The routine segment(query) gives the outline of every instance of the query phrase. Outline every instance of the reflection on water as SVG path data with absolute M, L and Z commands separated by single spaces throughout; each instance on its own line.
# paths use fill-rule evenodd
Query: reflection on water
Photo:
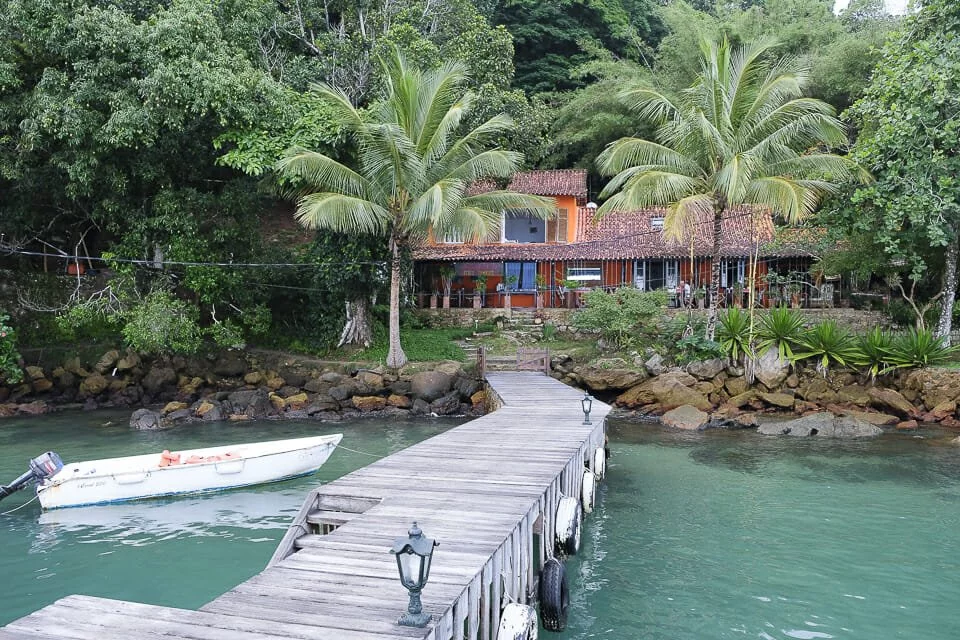
M 68 594 L 77 593 L 195 609 L 263 569 L 312 486 L 329 481 L 462 422 L 458 420 L 320 422 L 304 421 L 198 424 L 160 432 L 135 432 L 125 427 L 128 412 L 97 412 L 82 414 L 55 414 L 41 419 L 0 421 L 0 483 L 7 482 L 25 470 L 27 461 L 42 451 L 54 449 L 68 462 L 226 444 L 343 433 L 343 446 L 375 457 L 339 448 L 315 475 L 277 483 L 210 494 L 41 512 L 36 502 L 0 518 L 0 573 L 10 578 L 17 588 L 5 590 L 0 606 L 0 626 Z M 0 502 L 0 511 L 12 509 L 31 500 L 31 492 L 23 491 Z

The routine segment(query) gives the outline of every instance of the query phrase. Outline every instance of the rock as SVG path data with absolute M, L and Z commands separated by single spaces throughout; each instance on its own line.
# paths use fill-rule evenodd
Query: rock
M 270 393 L 268 397 L 270 402 L 274 409 L 278 412 L 283 412 L 286 406 L 286 402 L 284 398 L 274 393 Z
M 180 409 L 163 416 L 164 422 L 172 425 L 184 422 L 189 420 L 193 417 L 188 407 L 183 409 Z
M 793 408 L 795 401 L 795 396 L 785 393 L 775 393 L 760 393 L 759 396 L 763 401 L 772 406 L 789 409 Z
M 64 362 L 63 367 L 64 370 L 80 377 L 86 377 L 90 375 L 81 365 L 79 357 L 75 357 Z
M 621 390 L 628 389 L 641 383 L 649 377 L 646 372 L 630 369 L 607 369 L 594 366 L 576 368 L 575 373 L 581 378 L 581 384 L 593 391 Z
M 485 408 L 486 404 L 486 391 L 481 390 L 473 394 L 470 398 L 471 404 L 474 409 L 481 409 Z
M 131 428 L 138 430 L 154 430 L 163 428 L 163 423 L 160 414 L 155 411 L 147 409 L 139 409 L 131 415 L 129 424 Z
M 898 430 L 917 430 L 919 426 L 917 421 L 912 419 L 903 421 L 897 423 L 895 428 Z
M 810 436 L 844 438 L 874 437 L 882 434 L 883 430 L 874 425 L 859 420 L 850 416 L 836 416 L 828 412 L 818 412 L 789 421 L 764 423 L 759 426 L 758 433 L 765 435 L 787 435 L 801 437 Z
M 309 403 L 309 398 L 306 393 L 301 392 L 301 393 L 292 395 L 286 398 L 286 406 L 288 410 L 299 411 L 304 409 Z
M 307 381 L 307 376 L 298 371 L 289 369 L 284 369 L 279 375 L 285 379 L 287 385 L 299 388 L 303 387 Z
M 730 397 L 727 401 L 728 404 L 734 407 L 739 408 L 744 406 L 752 402 L 758 398 L 757 390 L 749 389 L 748 390 L 735 396 Z
M 328 384 L 334 385 L 338 384 L 342 381 L 343 377 L 341 374 L 334 372 L 325 372 L 320 376 L 320 380 Z
M 325 393 L 330 388 L 330 384 L 324 381 L 320 378 L 312 378 L 307 380 L 303 386 L 306 391 L 313 393 Z
M 652 376 L 658 376 L 662 374 L 666 371 L 666 366 L 663 358 L 660 354 L 656 353 L 650 357 L 643 365 L 647 371 Z
M 940 421 L 948 417 L 952 417 L 957 411 L 957 403 L 953 400 L 948 400 L 940 403 L 933 407 L 933 408 L 930 412 L 932 418 L 936 421 Z
M 0 417 L 10 417 L 16 414 L 17 410 L 17 405 L 12 403 L 7 403 L 3 404 L 0 404 Z
M 794 373 L 790 373 L 787 377 L 785 381 L 786 386 L 792 389 L 798 388 L 799 384 L 799 377 Z
M 230 393 L 227 399 L 233 409 L 233 413 L 242 413 L 254 419 L 264 418 L 274 412 L 273 406 L 265 389 L 257 389 L 255 390 L 243 390 Z
M 271 391 L 276 391 L 280 389 L 286 385 L 286 381 L 278 375 L 274 375 L 267 378 L 265 382 L 265 386 Z
M 132 351 L 128 350 L 125 355 L 116 361 L 116 368 L 120 371 L 128 371 L 138 366 L 141 362 L 139 355 Z
M 228 420 L 232 422 L 247 421 L 252 419 L 251 417 L 245 414 L 232 414 L 228 416 Z
M 102 374 L 91 374 L 82 380 L 79 389 L 80 395 L 89 397 L 98 395 L 107 389 L 109 382 Z
M 253 371 L 248 373 L 243 377 L 244 383 L 249 385 L 256 386 L 260 384 L 264 379 L 263 374 L 257 371 Z
M 216 375 L 226 377 L 239 377 L 245 374 L 248 368 L 248 363 L 241 353 L 232 351 L 227 351 L 220 354 L 214 364 L 213 371 Z
M 193 408 L 195 415 L 206 421 L 218 421 L 223 419 L 223 414 L 219 401 L 202 400 Z
M 757 414 L 753 413 L 741 413 L 731 418 L 729 422 L 732 427 L 744 429 L 759 427 L 759 420 Z
M 117 350 L 110 350 L 102 355 L 94 366 L 94 368 L 97 372 L 102 374 L 113 369 L 113 368 L 121 356 Z
M 352 402 L 355 407 L 362 412 L 367 412 L 381 410 L 387 405 L 386 399 L 380 396 L 352 396 Z
M 724 383 L 725 388 L 731 397 L 740 395 L 748 390 L 749 388 L 745 378 L 741 376 L 728 378 Z
M 789 363 L 780 359 L 778 352 L 773 349 L 769 349 L 759 357 L 756 363 L 755 372 L 755 378 L 769 389 L 774 389 L 780 386 L 786 379 L 789 373 Z
M 389 406 L 405 409 L 410 408 L 411 404 L 410 398 L 404 395 L 390 394 L 385 403 Z
M 329 396 L 340 402 L 344 402 L 356 392 L 355 386 L 351 383 L 344 383 L 330 388 L 328 392 Z
M 144 389 L 151 395 L 156 395 L 166 387 L 173 385 L 177 382 L 177 376 L 174 370 L 168 367 L 154 365 L 148 372 L 141 382 Z
M 699 381 L 693 385 L 693 388 L 707 396 L 708 396 L 716 391 L 716 388 L 712 382 L 704 381 Z
M 460 406 L 459 397 L 459 393 L 452 392 L 442 397 L 437 399 L 430 403 L 430 411 L 439 415 L 453 415 L 459 413 Z
M 328 396 L 323 395 L 314 399 L 306 409 L 308 415 L 312 416 L 316 414 L 336 411 L 340 406 L 338 402 Z
M 895 413 L 904 417 L 912 417 L 918 414 L 917 408 L 907 400 L 902 394 L 895 390 L 875 387 L 869 389 L 868 394 L 874 406 L 885 407 L 890 409 Z
M 31 382 L 31 386 L 34 392 L 39 393 L 43 393 L 48 391 L 54 387 L 53 382 L 45 378 L 38 378 L 40 379 L 35 379 Z
M 696 379 L 684 372 L 675 371 L 658 376 L 628 390 L 616 398 L 616 403 L 620 406 L 631 408 L 637 408 L 649 405 L 656 405 L 663 411 L 684 405 L 691 405 L 703 411 L 710 410 L 711 404 L 704 394 L 688 386 L 696 383 Z
M 455 377 L 463 374 L 462 365 L 457 362 L 445 361 L 439 363 L 434 366 L 434 370 L 438 372 L 443 373 L 451 377 L 451 379 Z
M 867 422 L 876 426 L 887 426 L 896 424 L 899 420 L 896 416 L 878 412 L 870 411 L 863 411 L 854 409 L 838 407 L 834 405 L 828 405 L 827 409 L 838 415 L 848 415 L 862 421 Z
M 454 383 L 453 388 L 457 391 L 461 398 L 471 398 L 476 393 L 482 389 L 482 385 L 479 380 L 467 377 L 458 377 Z
M 663 414 L 661 420 L 664 425 L 675 428 L 686 430 L 697 430 L 704 426 L 709 420 L 708 414 L 690 405 L 682 405 Z
M 49 407 L 45 401 L 37 400 L 32 402 L 21 404 L 17 406 L 17 412 L 26 415 L 43 415 L 49 412 Z
M 167 403 L 161 411 L 161 415 L 165 416 L 179 410 L 187 409 L 190 406 L 186 403 L 173 401 Z
M 687 365 L 686 371 L 695 377 L 701 380 L 709 380 L 715 377 L 725 369 L 725 362 L 719 358 L 707 360 L 692 362 Z
M 853 384 L 841 387 L 837 392 L 837 400 L 842 403 L 854 404 L 863 407 L 870 405 L 870 397 L 867 389 L 859 385 Z
M 291 385 L 285 385 L 276 391 L 278 395 L 287 398 L 302 393 L 299 388 Z
M 363 370 L 357 373 L 356 380 L 357 382 L 365 387 L 371 392 L 380 392 L 384 387 L 383 377 L 381 374 L 367 370 Z
M 422 372 L 414 374 L 411 379 L 411 394 L 428 402 L 438 399 L 450 391 L 453 379 L 451 375 L 437 370 L 433 371 Z
M 24 370 L 26 374 L 27 379 L 32 380 L 44 379 L 45 375 L 43 370 L 41 367 L 33 366 L 27 366 Z
M 205 381 L 199 377 L 188 378 L 187 376 L 181 376 L 178 382 L 178 389 L 181 394 L 185 396 L 192 396 L 197 394 Z
M 411 415 L 426 415 L 430 413 L 430 404 L 421 398 L 415 398 L 412 403 L 410 411 Z

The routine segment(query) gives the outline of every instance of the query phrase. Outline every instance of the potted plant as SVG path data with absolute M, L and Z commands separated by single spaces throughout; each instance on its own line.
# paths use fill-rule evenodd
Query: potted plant
M 443 291 L 443 309 L 450 309 L 450 299 L 452 286 L 456 273 L 455 267 L 450 266 L 442 267 L 440 273 Z
M 789 299 L 792 308 L 796 309 L 800 307 L 800 298 L 801 286 L 799 282 L 791 279 L 785 286 L 785 292 Z
M 561 294 L 562 302 L 567 308 L 571 308 L 575 307 L 575 295 L 572 294 L 581 286 L 577 280 L 564 280 L 561 285 L 563 293 Z
M 509 309 L 511 306 L 511 293 L 515 288 L 517 284 L 518 280 L 518 275 L 510 275 L 505 278 L 506 284 L 505 288 L 504 307 Z
M 536 297 L 536 308 L 539 309 L 543 308 L 544 304 L 544 298 L 543 293 L 546 289 L 546 280 L 544 276 L 538 273 L 535 278 L 536 288 L 537 292 Z
M 698 309 L 704 309 L 705 307 L 706 290 L 704 286 L 700 285 L 693 293 L 696 304 Z
M 485 272 L 477 275 L 475 279 L 476 291 L 477 294 L 474 299 L 474 307 L 479 308 L 485 304 L 485 298 L 488 275 Z

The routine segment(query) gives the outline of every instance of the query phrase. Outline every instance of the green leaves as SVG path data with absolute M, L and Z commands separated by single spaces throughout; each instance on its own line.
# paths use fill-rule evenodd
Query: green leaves
M 808 359 L 815 359 L 817 370 L 825 375 L 830 365 L 835 364 L 842 366 L 855 363 L 859 354 L 856 341 L 847 331 L 839 327 L 835 321 L 831 320 L 816 324 L 800 338 L 798 347 L 793 357 L 793 361 Z
M 17 384 L 23 380 L 23 371 L 19 366 L 20 356 L 17 350 L 17 337 L 13 327 L 9 325 L 9 315 L 0 312 L 0 383 Z
M 738 362 L 745 357 L 753 357 L 753 351 L 751 347 L 750 320 L 749 314 L 738 308 L 730 308 L 718 316 L 717 339 L 724 353 L 734 362 Z
M 757 349 L 761 355 L 772 348 L 776 348 L 780 359 L 784 361 L 793 360 L 794 350 L 799 344 L 803 331 L 803 318 L 800 313 L 783 306 L 772 309 L 760 317 L 760 323 L 757 333 L 758 342 Z
M 652 321 L 661 311 L 666 304 L 666 295 L 665 291 L 641 292 L 631 287 L 623 287 L 611 293 L 598 289 L 592 289 L 584 295 L 585 307 L 576 313 L 573 321 L 576 326 L 598 332 L 621 348 L 628 346 L 636 337 L 642 326 Z M 564 282 L 564 286 L 577 286 L 576 282 Z

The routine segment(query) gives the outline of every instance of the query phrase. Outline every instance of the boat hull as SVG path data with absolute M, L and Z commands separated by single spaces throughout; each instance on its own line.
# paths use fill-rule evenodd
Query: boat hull
M 325 463 L 343 436 L 336 435 L 184 451 L 180 453 L 183 460 L 194 456 L 200 458 L 230 454 L 228 458 L 206 462 L 160 466 L 160 454 L 66 464 L 59 474 L 37 488 L 38 499 L 44 509 L 84 506 L 186 494 L 203 493 L 278 481 L 314 473 Z

